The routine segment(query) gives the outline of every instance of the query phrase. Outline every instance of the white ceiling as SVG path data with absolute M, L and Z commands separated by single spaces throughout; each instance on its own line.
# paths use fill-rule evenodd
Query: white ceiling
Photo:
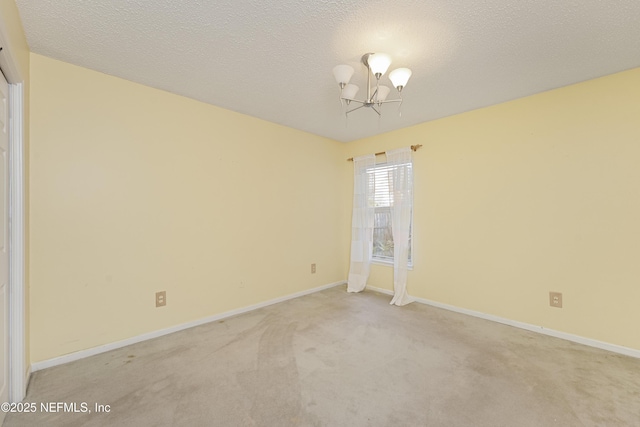
M 341 141 L 357 139 L 640 66 L 640 1 L 636 0 L 280 0 L 154 0 L 17 0 L 30 48 L 37 53 L 246 114 Z M 414 73 L 403 93 L 402 116 L 394 104 L 384 106 L 382 119 L 368 109 L 357 110 L 345 120 L 339 101 L 339 90 L 331 73 L 334 66 L 346 62 L 357 68 L 353 81 L 366 91 L 364 66 L 358 61 L 365 52 L 386 52 L 394 59 L 390 69 L 409 66 Z

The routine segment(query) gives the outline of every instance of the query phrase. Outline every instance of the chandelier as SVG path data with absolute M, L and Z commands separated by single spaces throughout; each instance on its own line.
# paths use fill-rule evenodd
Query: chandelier
M 341 89 L 340 100 L 345 102 L 348 107 L 352 101 L 361 105 L 346 111 L 346 115 L 361 108 L 366 107 L 371 109 L 381 116 L 381 105 L 387 103 L 402 103 L 401 92 L 406 85 L 412 73 L 410 69 L 406 68 L 399 68 L 394 70 L 389 73 L 389 78 L 398 92 L 399 99 L 386 99 L 390 91 L 390 87 L 380 84 L 380 78 L 385 74 L 391 63 L 391 59 L 388 54 L 380 53 L 368 53 L 362 56 L 362 63 L 367 67 L 367 91 L 365 100 L 356 99 L 356 95 L 359 90 L 359 86 L 349 83 L 354 73 L 354 68 L 348 65 L 339 65 L 333 68 L 333 74 Z M 374 88 L 371 85 L 371 78 L 372 74 L 376 80 Z

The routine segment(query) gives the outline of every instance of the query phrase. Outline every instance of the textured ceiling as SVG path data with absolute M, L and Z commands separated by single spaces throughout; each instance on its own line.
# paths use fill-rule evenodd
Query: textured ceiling
M 187 1 L 165 0 L 17 0 L 30 48 L 37 53 L 246 114 L 341 141 L 357 139 L 640 66 L 640 0 L 343 0 L 195 0 Z M 358 61 L 365 52 L 386 52 L 394 59 L 390 68 L 409 67 L 414 73 L 403 93 L 402 116 L 394 104 L 383 106 L 382 118 L 366 108 L 353 113 L 345 121 L 331 68 L 345 62 L 357 68 L 353 81 L 366 91 L 364 66 Z

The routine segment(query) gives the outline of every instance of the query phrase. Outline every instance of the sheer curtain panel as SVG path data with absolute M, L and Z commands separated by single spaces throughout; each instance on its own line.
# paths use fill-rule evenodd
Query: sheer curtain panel
M 413 205 L 413 174 L 411 149 L 407 147 L 386 152 L 387 164 L 392 167 L 390 171 L 392 199 L 391 211 L 392 231 L 394 246 L 394 294 L 391 304 L 402 306 L 414 301 L 407 293 L 407 278 L 410 228 Z
M 351 256 L 347 292 L 360 292 L 364 290 L 369 275 L 373 245 L 374 208 L 373 193 L 370 188 L 372 184 L 368 170 L 375 165 L 375 155 L 371 154 L 354 158 L 354 197 L 353 202 L 352 225 Z

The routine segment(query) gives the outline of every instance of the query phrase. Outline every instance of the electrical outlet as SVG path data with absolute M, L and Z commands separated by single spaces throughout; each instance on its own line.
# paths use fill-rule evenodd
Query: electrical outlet
M 166 306 L 166 291 L 161 291 L 156 293 L 155 295 L 156 307 L 158 307 Z
M 317 264 L 313 263 L 311 265 L 311 273 L 314 274 L 316 273 L 316 265 Z
M 549 292 L 549 302 L 551 307 L 562 308 L 562 293 L 556 292 Z

